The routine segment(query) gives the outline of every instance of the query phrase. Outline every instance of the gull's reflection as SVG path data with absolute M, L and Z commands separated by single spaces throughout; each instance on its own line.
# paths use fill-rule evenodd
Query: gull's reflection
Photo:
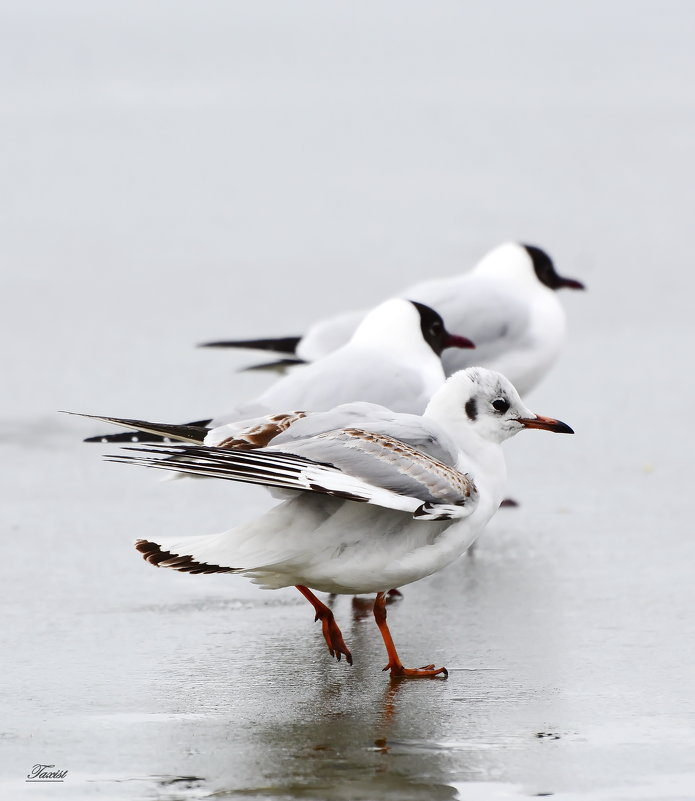
M 352 666 L 330 660 L 317 625 L 313 630 L 302 605 L 250 604 L 238 611 L 206 609 L 199 619 L 207 627 L 207 636 L 198 640 L 200 649 L 184 660 L 181 651 L 173 652 L 164 681 L 160 672 L 153 690 L 169 714 L 162 733 L 165 741 L 153 746 L 153 753 L 166 753 L 181 776 L 205 777 L 195 792 L 254 797 L 390 799 L 456 799 L 453 782 L 488 775 L 494 756 L 480 731 L 485 728 L 485 698 L 467 694 L 465 706 L 452 696 L 452 680 L 392 679 L 380 670 L 387 660 L 371 611 L 372 598 L 365 603 L 339 598 L 335 609 L 356 660 Z M 400 630 L 414 630 L 407 597 L 393 607 Z M 153 758 L 152 773 L 164 773 Z M 229 644 L 243 641 L 245 647 L 236 649 Z
M 407 761 L 391 754 L 391 740 L 398 742 L 399 715 L 404 703 L 416 705 L 417 682 L 385 680 L 385 684 L 374 693 L 374 682 L 366 681 L 359 670 L 352 681 L 327 681 L 310 693 L 304 694 L 300 709 L 282 723 L 261 724 L 254 738 L 258 762 L 270 768 L 261 787 L 237 788 L 244 794 L 278 793 L 291 798 L 371 798 L 408 800 L 426 797 L 445 800 L 457 798 L 456 790 L 447 783 L 446 757 L 440 754 L 414 754 Z M 425 714 L 413 714 L 411 708 L 408 723 L 400 728 L 415 740 L 426 739 L 431 733 L 431 717 Z M 373 666 L 365 664 L 364 671 L 373 674 Z

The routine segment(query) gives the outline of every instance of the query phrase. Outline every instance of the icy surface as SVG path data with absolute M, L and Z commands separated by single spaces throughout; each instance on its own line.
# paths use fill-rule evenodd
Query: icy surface
M 692 487 L 694 106 L 695 6 L 690 2 L 478 3 L 181 2 L 4 3 L 0 8 L 0 333 L 3 351 L 0 441 L 2 468 L 0 798 L 254 798 L 373 799 L 512 799 L 544 794 L 568 801 L 670 800 L 695 798 L 695 543 L 688 499 Z M 390 609 L 391 628 L 407 665 L 447 664 L 449 680 L 390 684 L 378 630 L 346 597 L 334 606 L 356 664 L 331 663 L 308 605 L 293 591 L 261 593 L 242 579 L 155 571 L 131 547 L 139 535 L 213 533 L 268 507 L 262 490 L 196 481 L 159 484 L 150 473 L 99 461 L 106 447 L 79 442 L 102 429 L 57 409 L 185 422 L 218 412 L 267 385 L 267 376 L 235 374 L 246 356 L 192 347 L 214 338 L 294 334 L 321 315 L 378 301 L 403 284 L 468 268 L 484 251 L 509 238 L 545 246 L 563 274 L 586 281 L 588 293 L 564 293 L 572 335 L 561 364 L 528 400 L 534 410 L 568 421 L 578 433 L 571 438 L 530 431 L 508 443 L 510 491 L 523 505 L 499 513 L 473 556 L 406 590 L 404 600 Z M 64 784 L 27 785 L 23 780 L 37 762 L 69 770 Z

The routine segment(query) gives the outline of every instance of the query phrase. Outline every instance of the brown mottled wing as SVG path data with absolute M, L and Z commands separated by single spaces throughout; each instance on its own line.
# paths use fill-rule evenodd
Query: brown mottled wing
M 181 445 L 164 447 L 148 446 L 125 448 L 137 455 L 107 455 L 108 460 L 200 476 L 259 484 L 276 488 L 324 494 L 351 501 L 361 502 L 410 513 L 419 520 L 441 520 L 467 517 L 477 504 L 477 490 L 468 476 L 410 445 L 392 437 L 355 428 L 342 428 L 284 445 L 247 449 Z
M 229 424 L 216 429 L 206 439 L 206 444 L 228 449 L 241 450 L 251 450 L 268 446 L 274 438 L 286 430 L 295 422 L 305 417 L 307 413 L 303 411 L 292 411 L 234 424 Z
M 311 438 L 276 446 L 286 451 L 318 462 L 330 464 L 342 471 L 367 483 L 403 495 L 419 498 L 424 502 L 460 505 L 474 505 L 477 500 L 477 491 L 471 477 L 394 437 L 357 428 L 344 428 L 323 433 Z

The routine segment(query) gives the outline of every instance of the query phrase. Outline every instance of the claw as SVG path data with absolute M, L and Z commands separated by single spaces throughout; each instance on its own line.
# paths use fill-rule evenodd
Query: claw
M 446 667 L 436 668 L 432 664 L 418 669 L 411 669 L 405 668 L 401 665 L 389 666 L 391 670 L 391 677 L 395 679 L 410 677 L 408 678 L 434 677 L 441 675 L 445 678 L 449 676 Z
M 387 616 L 385 603 L 386 593 L 378 592 L 374 604 L 374 617 L 383 639 L 389 659 L 388 663 L 383 671 L 390 670 L 392 679 L 406 677 L 430 677 L 439 675 L 448 676 L 448 672 L 445 667 L 437 668 L 432 663 L 418 669 L 410 669 L 403 667 L 399 657 L 386 621 Z
M 348 664 L 352 664 L 352 656 L 343 639 L 341 631 L 331 616 L 326 615 L 321 617 L 322 625 L 322 632 L 331 656 L 340 662 L 343 655 L 344 655 Z
M 316 612 L 315 621 L 321 620 L 322 626 L 322 633 L 331 657 L 335 657 L 339 662 L 344 654 L 348 664 L 352 665 L 352 656 L 343 639 L 340 629 L 336 623 L 332 612 L 326 605 L 319 601 L 313 593 L 306 587 L 302 585 L 296 585 L 296 587 L 313 606 Z

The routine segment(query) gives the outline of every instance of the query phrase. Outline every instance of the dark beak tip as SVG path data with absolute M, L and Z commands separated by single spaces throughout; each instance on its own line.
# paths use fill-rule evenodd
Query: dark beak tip
M 556 433 L 575 434 L 574 430 L 567 424 L 557 419 L 540 416 L 532 418 L 520 418 L 520 422 L 527 428 L 534 429 L 539 429 L 549 431 Z
M 475 349 L 475 343 L 468 338 L 456 335 L 449 334 L 445 342 L 444 348 L 455 347 L 465 349 Z
M 586 286 L 581 282 L 577 280 L 573 279 L 563 279 L 561 286 L 565 288 L 579 290 L 586 290 Z

